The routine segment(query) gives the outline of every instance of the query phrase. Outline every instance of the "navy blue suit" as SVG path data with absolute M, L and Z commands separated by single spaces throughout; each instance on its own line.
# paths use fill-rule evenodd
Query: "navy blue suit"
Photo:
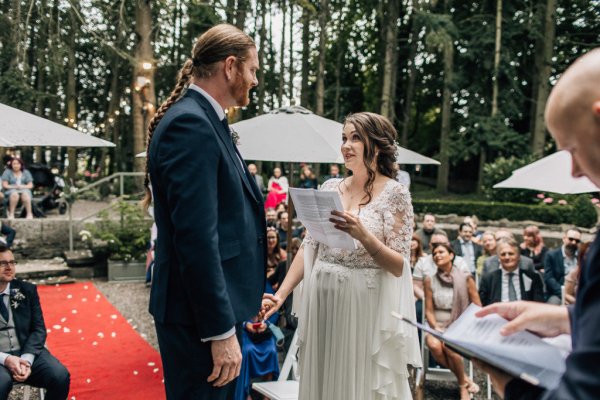
M 266 252 L 264 207 L 261 194 L 232 142 L 231 136 L 206 98 L 191 88 L 180 100 L 170 107 L 156 128 L 149 149 L 149 169 L 153 191 L 154 213 L 158 231 L 155 254 L 155 266 L 150 301 L 150 312 L 154 316 L 165 369 L 165 382 L 168 399 L 224 399 L 223 391 L 215 389 L 205 381 L 213 368 L 209 342 L 203 343 L 200 339 L 221 335 L 236 325 L 258 313 L 265 284 Z
M 546 400 L 581 399 L 597 399 L 600 393 L 600 376 L 597 371 L 600 364 L 600 236 L 597 235 L 596 239 L 586 255 L 586 260 L 581 274 L 575 307 L 569 307 L 569 315 L 571 323 L 573 350 L 566 361 L 566 370 L 557 389 L 550 391 L 543 391 L 526 383 L 521 380 L 515 379 L 508 384 L 505 391 L 505 400 L 522 399 L 542 399 Z
M 561 286 L 564 285 L 565 272 L 564 263 L 564 258 L 562 252 L 562 247 L 548 251 L 544 260 L 544 280 L 546 285 L 548 296 L 553 296 L 561 297 Z
M 479 293 L 482 304 L 484 306 L 502 301 L 502 269 L 498 269 L 482 276 L 479 283 Z M 518 268 L 520 290 L 521 296 L 521 300 L 543 302 L 544 300 L 544 295 L 542 279 L 537 272 L 530 270 L 525 270 Z M 525 289 L 523 276 L 527 276 L 532 282 L 529 290 L 527 292 Z

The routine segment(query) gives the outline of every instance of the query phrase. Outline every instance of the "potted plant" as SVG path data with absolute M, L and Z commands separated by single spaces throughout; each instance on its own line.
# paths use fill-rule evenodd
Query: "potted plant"
M 150 236 L 151 219 L 145 217 L 143 210 L 136 204 L 120 200 L 109 210 L 106 210 L 99 214 L 100 219 L 94 223 L 86 224 L 86 230 L 80 231 L 81 239 L 87 242 L 96 257 L 107 259 L 109 280 L 143 280 L 145 276 L 145 262 Z

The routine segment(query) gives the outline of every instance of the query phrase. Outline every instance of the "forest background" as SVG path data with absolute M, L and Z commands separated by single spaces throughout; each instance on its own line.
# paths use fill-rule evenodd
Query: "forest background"
M 196 37 L 217 22 L 231 22 L 252 36 L 258 45 L 261 68 L 250 106 L 235 112 L 234 119 L 249 118 L 282 106 L 299 104 L 325 117 L 340 121 L 350 112 L 371 111 L 385 115 L 396 125 L 400 145 L 440 160 L 441 167 L 409 168 L 415 180 L 435 187 L 437 192 L 475 192 L 482 189 L 486 175 L 500 162 L 515 167 L 554 151 L 555 145 L 547 133 L 542 115 L 549 92 L 559 76 L 574 59 L 600 44 L 600 0 L 484 0 L 478 1 L 422 0 L 224 0 L 220 1 L 182 0 L 0 0 L 0 102 L 38 115 L 114 142 L 118 146 L 112 149 L 20 148 L 24 161 L 66 166 L 65 174 L 74 179 L 84 170 L 102 176 L 121 171 L 143 171 L 144 160 L 133 156 L 145 150 L 146 127 L 155 109 L 168 95 Z M 266 174 L 273 165 L 258 163 Z

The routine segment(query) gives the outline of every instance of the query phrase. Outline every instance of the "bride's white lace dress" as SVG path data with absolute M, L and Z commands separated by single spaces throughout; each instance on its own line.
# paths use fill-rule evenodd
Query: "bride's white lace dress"
M 303 283 L 294 294 L 295 307 L 299 317 L 300 367 L 300 400 L 348 400 L 411 399 L 411 394 L 408 382 L 407 364 L 421 365 L 420 353 L 416 329 L 390 316 L 393 310 L 414 320 L 415 312 L 409 260 L 413 213 L 409 192 L 405 186 L 391 179 L 386 184 L 383 191 L 367 205 L 362 207 L 358 215 L 364 226 L 386 245 L 404 255 L 405 261 L 402 276 L 397 278 L 377 265 L 359 241 L 355 251 L 330 248 L 316 241 L 308 235 L 304 242 L 305 260 L 305 273 Z M 323 184 L 321 190 L 337 191 L 342 179 L 331 179 Z

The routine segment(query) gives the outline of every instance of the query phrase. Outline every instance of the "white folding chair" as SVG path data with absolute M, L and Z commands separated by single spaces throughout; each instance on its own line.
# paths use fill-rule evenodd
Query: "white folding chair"
M 279 377 L 277 381 L 263 382 L 254 383 L 251 388 L 272 400 L 297 400 L 299 395 L 298 354 L 298 339 L 296 330 L 293 336 L 290 346 L 283 363 Z M 291 380 L 288 379 L 291 373 Z

